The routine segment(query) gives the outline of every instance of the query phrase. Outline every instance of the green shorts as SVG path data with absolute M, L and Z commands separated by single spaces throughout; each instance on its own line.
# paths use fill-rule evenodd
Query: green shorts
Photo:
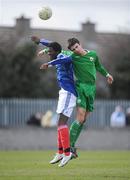
M 92 112 L 94 108 L 94 102 L 96 90 L 96 86 L 92 84 L 86 83 L 76 82 L 76 89 L 78 94 L 77 101 L 77 106 L 80 107 L 84 108 L 86 110 Z

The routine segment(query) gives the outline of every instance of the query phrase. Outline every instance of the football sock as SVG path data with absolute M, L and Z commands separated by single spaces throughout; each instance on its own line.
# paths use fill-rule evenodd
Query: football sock
M 57 134 L 57 140 L 58 152 L 59 154 L 63 154 L 63 149 L 60 135 L 60 131 L 58 127 Z
M 69 130 L 67 125 L 61 125 L 63 126 L 59 126 L 59 128 L 58 128 L 60 132 L 60 136 L 63 149 L 64 149 L 64 153 L 66 156 L 70 155 L 70 143 Z
M 77 121 L 75 121 L 71 124 L 70 129 L 70 143 L 71 147 L 75 147 L 75 144 L 80 134 L 83 127 L 83 124 L 82 124 Z

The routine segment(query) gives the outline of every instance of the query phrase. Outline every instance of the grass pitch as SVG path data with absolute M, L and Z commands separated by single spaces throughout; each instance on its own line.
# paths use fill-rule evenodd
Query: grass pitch
M 58 164 L 52 165 L 48 163 L 56 152 L 52 151 L 0 151 L 0 180 L 107 180 L 130 180 L 130 151 L 79 151 L 79 158 L 72 160 L 65 166 L 61 168 L 58 167 Z

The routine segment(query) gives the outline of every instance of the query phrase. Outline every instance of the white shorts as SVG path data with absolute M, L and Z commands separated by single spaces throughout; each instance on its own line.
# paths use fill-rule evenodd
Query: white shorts
M 76 96 L 70 92 L 66 91 L 63 89 L 62 88 L 59 92 L 59 98 L 56 112 L 59 114 L 61 113 L 68 117 L 70 117 L 73 111 L 73 109 L 76 105 Z

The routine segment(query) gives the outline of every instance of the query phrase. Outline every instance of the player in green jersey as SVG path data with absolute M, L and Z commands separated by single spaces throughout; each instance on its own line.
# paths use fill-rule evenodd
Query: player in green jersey
M 75 144 L 80 134 L 84 124 L 89 114 L 93 111 L 96 88 L 96 71 L 100 72 L 101 74 L 107 78 L 107 82 L 112 85 L 113 79 L 113 78 L 107 71 L 100 62 L 98 57 L 95 51 L 90 51 L 83 49 L 83 48 L 78 39 L 74 38 L 70 38 L 72 39 L 68 39 L 68 49 L 72 51 L 73 52 L 71 56 L 73 61 L 73 66 L 76 79 L 76 89 L 78 94 L 77 103 L 77 107 L 76 120 L 71 124 L 70 129 L 70 140 L 72 149 L 76 154 L 75 149 Z

